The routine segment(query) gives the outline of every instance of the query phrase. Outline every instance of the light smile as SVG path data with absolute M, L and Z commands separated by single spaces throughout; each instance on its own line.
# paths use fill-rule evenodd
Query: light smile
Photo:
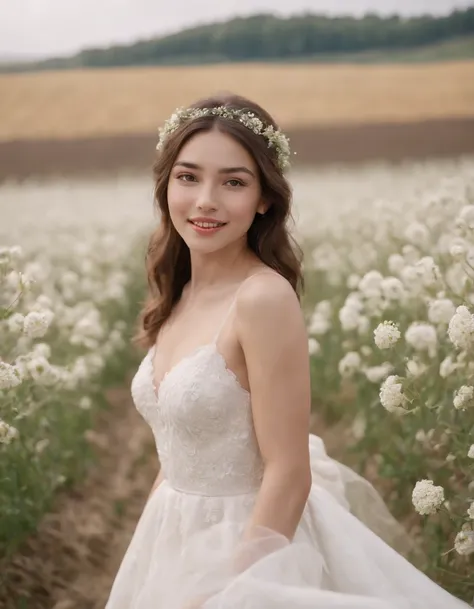
M 213 228 L 217 228 L 225 225 L 225 223 L 219 222 L 212 222 L 197 221 L 189 220 L 190 223 L 201 228 L 206 228 L 208 229 Z

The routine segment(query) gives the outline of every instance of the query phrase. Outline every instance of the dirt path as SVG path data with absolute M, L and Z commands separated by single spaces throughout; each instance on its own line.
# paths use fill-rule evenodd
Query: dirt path
M 112 408 L 101 416 L 97 432 L 91 432 L 88 438 L 98 448 L 99 460 L 82 485 L 58 498 L 53 512 L 45 517 L 36 535 L 28 541 L 10 565 L 0 564 L 0 572 L 6 576 L 7 583 L 0 591 L 0 608 L 9 609 L 103 609 L 115 574 L 132 534 L 158 470 L 151 433 L 133 406 L 128 389 L 112 390 L 108 396 Z
M 363 163 L 375 160 L 398 161 L 405 159 L 444 158 L 474 153 L 474 117 L 449 118 L 403 123 L 373 123 L 322 125 L 287 131 L 294 151 L 298 151 L 293 164 L 313 167 L 320 164 L 337 163 Z M 148 172 L 153 161 L 152 152 L 157 144 L 154 130 L 150 135 L 136 134 L 65 140 L 19 140 L 0 142 L 0 180 L 21 179 L 31 176 L 40 177 L 94 175 L 98 173 L 128 171 Z
M 36 535 L 28 540 L 13 561 L 7 565 L 0 562 L 0 573 L 6 576 L 7 585 L 0 590 L 0 609 L 103 609 L 114 577 L 133 532 L 159 467 L 151 433 L 133 406 L 128 388 L 111 391 L 108 397 L 112 407 L 100 417 L 97 432 L 90 432 L 89 439 L 98 449 L 98 461 L 82 485 L 58 497 L 54 511 L 45 517 Z M 324 438 L 329 453 L 334 453 L 342 440 L 343 430 L 336 428 L 326 429 L 322 421 L 313 417 L 312 429 Z

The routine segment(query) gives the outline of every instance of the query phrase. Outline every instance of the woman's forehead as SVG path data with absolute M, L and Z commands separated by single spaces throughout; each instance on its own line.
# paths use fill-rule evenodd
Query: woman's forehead
M 204 168 L 215 169 L 217 170 L 224 167 L 231 167 L 246 166 L 250 169 L 255 168 L 255 162 L 251 154 L 234 138 L 230 135 L 217 130 L 196 133 L 181 149 L 176 159 L 176 163 L 182 161 L 197 164 Z

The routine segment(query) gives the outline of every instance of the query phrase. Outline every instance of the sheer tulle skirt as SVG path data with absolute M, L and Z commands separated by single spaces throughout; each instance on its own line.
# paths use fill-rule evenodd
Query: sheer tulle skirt
M 175 490 L 164 480 L 147 503 L 117 576 L 106 609 L 183 609 L 191 607 L 206 609 L 403 609 L 460 609 L 467 606 L 436 585 L 395 550 L 410 551 L 409 538 L 392 517 L 371 485 L 348 468 L 328 458 L 321 440 L 311 435 L 310 442 L 313 486 L 299 526 L 292 542 L 268 529 L 253 530 L 251 540 L 243 541 L 243 530 L 250 514 L 256 494 L 215 497 L 188 494 Z

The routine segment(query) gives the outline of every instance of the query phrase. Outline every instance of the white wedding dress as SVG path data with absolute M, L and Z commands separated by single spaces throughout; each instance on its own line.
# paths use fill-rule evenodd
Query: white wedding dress
M 313 435 L 309 437 L 313 485 L 293 542 L 269 530 L 256 531 L 253 542 L 240 543 L 242 531 L 250 515 L 262 479 L 263 469 L 252 421 L 251 397 L 228 368 L 218 348 L 219 330 L 213 342 L 202 346 L 185 357 L 166 374 L 158 388 L 154 387 L 153 361 L 155 349 L 151 349 L 142 362 L 132 383 L 132 393 L 137 408 L 152 428 L 165 478 L 148 500 L 114 582 L 106 609 L 264 609 L 461 609 L 468 606 L 439 587 L 391 547 L 402 549 L 407 538 L 371 485 L 351 470 L 328 457 L 321 439 Z

